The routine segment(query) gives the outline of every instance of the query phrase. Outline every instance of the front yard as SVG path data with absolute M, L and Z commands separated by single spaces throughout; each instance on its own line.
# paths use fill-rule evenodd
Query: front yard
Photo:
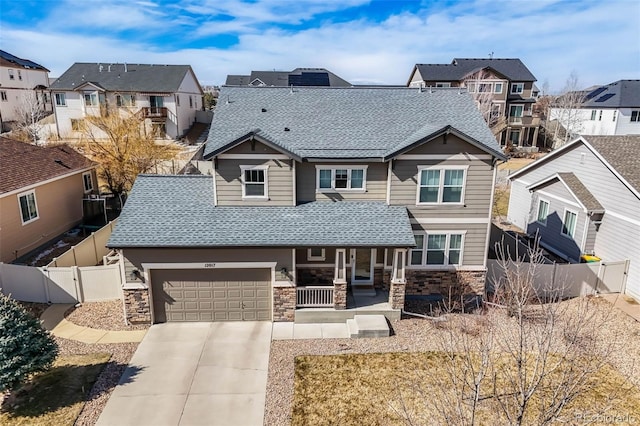
M 266 401 L 265 425 L 339 424 L 373 424 L 443 424 L 436 416 L 435 398 L 447 398 L 447 390 L 455 388 L 450 379 L 451 358 L 443 355 L 441 341 L 449 335 L 447 330 L 460 316 L 451 316 L 452 320 L 439 323 L 427 320 L 412 318 L 393 322 L 394 335 L 388 338 L 372 339 L 341 339 L 272 341 Z M 593 299 L 599 314 L 611 314 L 611 319 L 603 332 L 606 337 L 602 344 L 610 347 L 607 363 L 585 383 L 591 391 L 574 401 L 561 414 L 569 424 L 598 412 L 640 420 L 640 407 L 636 404 L 640 397 L 640 377 L 637 373 L 637 361 L 640 357 L 640 324 L 621 312 L 612 309 L 605 300 Z M 478 406 L 476 424 L 508 424 L 498 413 L 492 387 L 485 385 Z M 485 319 L 480 315 L 467 315 L 467 327 L 455 330 L 474 339 L 482 338 Z M 564 364 L 549 378 L 553 379 L 581 371 L 582 366 L 579 362 L 571 365 Z M 545 396 L 554 388 L 550 387 L 537 395 Z M 525 418 L 524 424 L 538 424 L 530 418 Z M 568 325 L 563 324 L 558 332 L 561 336 Z M 509 363 L 496 355 L 503 367 Z M 532 406 L 539 402 L 537 397 L 531 400 Z M 411 423 L 404 419 L 409 412 Z M 561 302 L 570 305 L 576 301 Z M 448 402 L 453 406 L 455 397 Z M 509 330 L 505 320 L 504 330 Z M 595 424 L 607 424 L 596 420 Z

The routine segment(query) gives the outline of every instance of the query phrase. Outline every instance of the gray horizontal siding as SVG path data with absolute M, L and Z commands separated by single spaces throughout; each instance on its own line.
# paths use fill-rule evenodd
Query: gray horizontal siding
M 463 257 L 463 266 L 473 266 L 484 265 L 486 250 L 486 241 L 488 225 L 486 224 L 415 224 L 412 226 L 414 231 L 433 233 L 439 233 L 445 231 L 448 233 L 458 231 L 466 231 L 464 238 Z
M 446 143 L 444 136 L 441 136 L 425 143 L 424 143 L 405 153 L 410 155 L 423 154 L 427 155 L 432 154 L 442 155 L 443 154 L 456 155 L 462 153 L 476 155 L 487 155 L 487 152 L 452 135 L 448 135 L 446 138 Z
M 490 160 L 479 161 L 455 160 L 398 160 L 394 162 L 391 184 L 391 194 L 390 205 L 406 205 L 414 218 L 430 218 L 446 216 L 451 218 L 470 217 L 489 217 L 491 195 L 493 184 L 493 173 Z M 464 199 L 464 205 L 458 205 L 416 206 L 416 199 L 418 184 L 418 166 L 437 166 L 448 166 L 453 165 L 468 166 Z
M 333 201 L 348 200 L 370 200 L 385 201 L 387 189 L 387 171 L 388 165 L 385 163 L 375 163 L 361 164 L 367 166 L 366 177 L 366 192 L 341 191 L 316 193 L 316 165 L 334 168 L 339 168 L 343 165 L 334 163 L 309 163 L 305 162 L 296 164 L 296 172 L 297 198 L 299 203 L 333 200 Z M 357 163 L 343 163 L 347 166 L 361 165 Z
M 252 142 L 247 141 L 229 150 L 224 152 L 223 154 L 281 154 L 281 152 L 276 150 L 261 143 L 256 141 Z
M 216 168 L 216 187 L 217 203 L 222 206 L 227 205 L 270 205 L 287 206 L 294 205 L 293 196 L 293 174 L 290 160 L 238 160 L 222 159 L 218 161 Z M 242 200 L 241 165 L 269 165 L 267 174 L 269 199 L 265 201 L 259 200 Z

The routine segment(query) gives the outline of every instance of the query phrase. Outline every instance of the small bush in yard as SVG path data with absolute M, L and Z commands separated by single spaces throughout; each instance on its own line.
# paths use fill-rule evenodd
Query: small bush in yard
M 11 390 L 28 378 L 31 374 L 44 371 L 50 368 L 58 353 L 57 344 L 49 333 L 43 329 L 38 319 L 31 316 L 15 301 L 0 292 L 0 392 Z

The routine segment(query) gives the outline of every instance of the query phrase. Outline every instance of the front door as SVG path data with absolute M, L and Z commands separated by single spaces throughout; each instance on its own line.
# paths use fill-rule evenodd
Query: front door
M 366 248 L 357 248 L 352 250 L 352 282 L 357 283 L 373 283 L 373 262 L 372 249 Z

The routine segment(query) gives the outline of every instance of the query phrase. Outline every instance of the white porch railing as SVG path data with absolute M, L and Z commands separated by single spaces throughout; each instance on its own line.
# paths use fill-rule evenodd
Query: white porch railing
M 333 293 L 334 289 L 333 286 L 307 286 L 305 287 L 297 287 L 297 307 L 333 307 L 334 304 L 333 299 Z

